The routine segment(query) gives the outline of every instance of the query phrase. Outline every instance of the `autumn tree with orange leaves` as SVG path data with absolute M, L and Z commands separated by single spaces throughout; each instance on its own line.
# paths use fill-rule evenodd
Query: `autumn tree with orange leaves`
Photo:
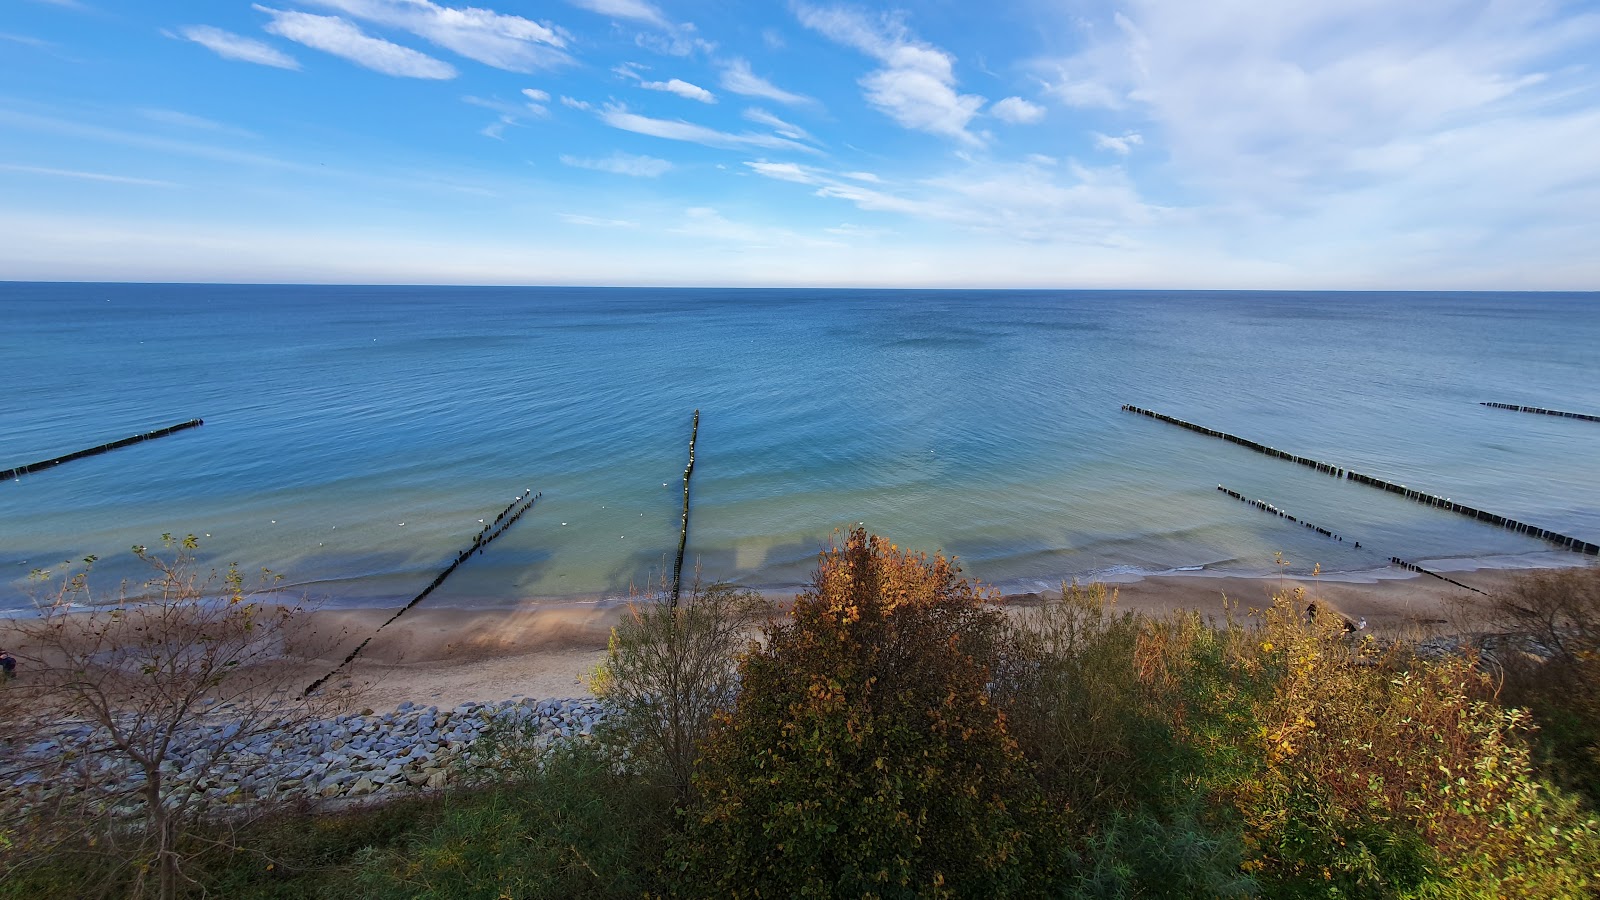
M 1003 635 L 1003 619 L 987 592 L 960 577 L 950 559 L 908 553 L 859 528 L 824 553 L 811 587 L 797 598 L 790 623 L 774 627 L 765 646 L 752 652 L 742 664 L 743 691 L 706 746 L 684 840 L 675 848 L 673 862 L 688 884 L 729 896 L 1008 896 L 1026 892 L 1024 871 L 1036 879 L 1049 862 L 1034 857 L 1033 849 L 1046 834 L 1041 800 L 1001 713 L 990 701 L 986 687 Z

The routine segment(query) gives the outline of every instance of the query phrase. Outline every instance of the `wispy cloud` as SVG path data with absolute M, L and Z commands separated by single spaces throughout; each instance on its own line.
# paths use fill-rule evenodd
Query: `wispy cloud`
M 636 221 L 596 217 L 582 214 L 562 213 L 558 217 L 571 224 L 593 227 L 633 229 L 640 227 L 640 223 Z
M 303 0 L 341 11 L 353 17 L 384 26 L 405 30 L 443 48 L 489 66 L 513 72 L 527 73 L 571 63 L 572 59 L 564 49 L 569 41 L 557 27 L 518 16 L 502 14 L 486 8 L 441 6 L 428 0 Z
M 542 118 L 548 115 L 550 110 L 542 102 L 548 100 L 548 93 L 534 89 L 525 89 L 521 92 L 530 102 L 518 103 L 469 95 L 462 98 L 464 103 L 497 112 L 499 117 L 479 131 L 481 135 L 499 140 L 503 138 L 506 128 L 522 125 L 525 120 L 534 117 Z
M 162 180 L 116 175 L 96 172 L 73 170 L 5 163 L 0 163 L 0 170 L 92 181 L 150 187 L 173 188 L 179 186 L 172 182 Z
M 721 149 L 744 149 L 752 147 L 796 150 L 809 153 L 816 153 L 813 148 L 789 139 L 767 134 L 725 132 L 680 120 L 665 120 L 648 117 L 629 112 L 623 106 L 607 106 L 599 116 L 605 124 L 618 129 L 667 139 L 688 142 Z
M 665 29 L 673 27 L 657 6 L 642 0 L 569 0 L 573 5 L 604 16 L 643 23 Z
M 768 126 L 781 136 L 796 140 L 817 142 L 815 138 L 803 129 L 759 108 L 752 107 L 746 109 L 743 114 L 747 120 Z
M 748 62 L 742 59 L 732 59 L 721 72 L 721 84 L 724 89 L 737 94 L 767 99 L 788 105 L 808 105 L 816 102 L 813 98 L 783 90 L 770 82 L 754 74 Z
M 641 81 L 640 86 L 646 89 L 672 93 L 684 98 L 708 104 L 716 103 L 716 97 L 710 91 L 680 79 L 674 78 L 667 81 Z
M 634 177 L 655 178 L 671 170 L 674 166 L 669 161 L 648 156 L 617 152 L 607 157 L 599 158 L 581 158 L 563 154 L 559 159 L 563 164 L 574 167 Z
M 1119 155 L 1125 156 L 1129 154 L 1133 147 L 1143 143 L 1143 138 L 1141 134 L 1134 132 L 1129 132 L 1121 136 L 1110 136 L 1096 132 L 1093 132 L 1094 142 L 1096 148 L 1110 151 Z
M 36 37 L 0 32 L 0 40 L 6 41 L 40 49 L 48 49 L 57 46 L 54 42 L 41 39 Z
M 1014 96 L 1005 98 L 995 103 L 991 108 L 991 113 L 1001 120 L 1015 124 L 1034 124 L 1042 120 L 1046 113 L 1045 107 L 1031 102 L 1023 98 Z
M 904 127 L 952 138 L 971 145 L 982 144 L 981 139 L 966 128 L 986 101 L 982 96 L 957 94 L 953 56 L 940 48 L 913 38 L 899 17 L 881 16 L 874 20 L 860 11 L 842 7 L 824 8 L 801 4 L 795 9 L 801 23 L 838 43 L 852 47 L 878 60 L 884 66 L 859 80 L 869 103 Z
M 454 78 L 458 74 L 453 66 L 422 53 L 366 34 L 357 26 L 343 18 L 280 10 L 257 5 L 255 9 L 270 15 L 273 19 L 264 27 L 268 32 L 342 58 L 383 74 L 399 77 L 442 80 Z
M 263 42 L 242 36 L 208 25 L 181 26 L 172 36 L 198 44 L 227 59 L 293 70 L 301 69 L 298 61 L 279 50 Z
M 692 207 L 685 210 L 683 219 L 668 230 L 674 233 L 722 242 L 760 248 L 804 247 L 838 247 L 840 242 L 818 238 L 786 228 L 755 223 L 730 220 L 714 207 Z
M 593 106 L 590 102 L 564 95 L 561 95 L 560 100 L 561 104 L 569 108 L 585 111 L 593 110 Z
M 181 128 L 254 139 L 260 136 L 248 130 L 195 115 L 174 110 L 158 108 L 143 108 L 136 111 L 139 115 L 150 121 Z
M 763 160 L 744 163 L 751 171 L 770 179 L 810 186 L 817 198 L 847 201 L 863 211 L 901 215 L 918 221 L 943 223 L 1012 240 L 1104 244 L 1130 228 L 1144 227 L 1167 214 L 1143 201 L 1125 173 L 1115 169 L 1098 170 L 1073 164 L 1063 173 L 1033 164 L 971 164 L 943 175 L 906 184 L 889 185 L 867 172 L 835 173 L 819 167 Z

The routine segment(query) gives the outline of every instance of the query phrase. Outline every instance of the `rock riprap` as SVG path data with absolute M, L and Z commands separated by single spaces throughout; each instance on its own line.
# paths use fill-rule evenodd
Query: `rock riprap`
M 205 801 L 222 804 L 355 798 L 440 788 L 492 769 L 496 762 L 486 750 L 492 746 L 538 752 L 564 740 L 587 740 L 605 717 L 605 709 L 594 699 L 536 700 L 529 698 L 487 703 L 465 703 L 447 710 L 404 703 L 391 712 L 354 714 L 240 736 L 240 726 L 222 715 L 179 736 L 163 766 L 169 795 L 176 801 L 200 792 Z M 98 728 L 87 725 L 62 725 L 44 738 L 25 745 L 0 747 L 0 785 L 25 807 L 46 801 L 64 791 L 89 791 L 104 796 L 115 813 L 137 815 L 145 776 L 122 754 L 100 750 L 108 743 Z

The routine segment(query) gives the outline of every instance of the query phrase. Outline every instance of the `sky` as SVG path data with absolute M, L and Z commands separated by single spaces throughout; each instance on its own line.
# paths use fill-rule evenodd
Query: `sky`
M 1600 4 L 1529 0 L 915 0 L 893 5 L 794 0 L 5 0 L 0 5 L 0 280 L 905 287 L 1597 290 L 1600 281 Z

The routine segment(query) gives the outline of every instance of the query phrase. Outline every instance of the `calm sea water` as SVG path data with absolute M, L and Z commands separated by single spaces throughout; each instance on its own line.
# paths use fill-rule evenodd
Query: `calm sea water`
M 1600 413 L 1600 295 L 556 289 L 0 284 L 0 469 L 201 416 L 204 427 L 0 484 L 0 610 L 25 604 L 30 569 L 96 553 L 103 584 L 138 574 L 124 552 L 165 532 L 202 534 L 205 558 L 279 570 L 308 595 L 356 605 L 409 600 L 513 496 L 529 486 L 544 495 L 532 514 L 454 577 L 429 603 L 466 605 L 617 596 L 671 565 L 692 410 L 702 410 L 689 553 L 706 577 L 779 590 L 804 582 L 832 531 L 860 522 L 905 546 L 959 555 L 968 574 L 1012 590 L 1202 566 L 1209 572 L 1265 574 L 1281 550 L 1296 570 L 1381 576 L 1391 555 L 1449 568 L 1546 564 L 1574 558 L 1539 542 L 1120 410 L 1128 402 L 1600 543 L 1600 424 L 1483 408 L 1489 400 Z M 1219 483 L 1345 535 L 1336 543 L 1219 494 Z

